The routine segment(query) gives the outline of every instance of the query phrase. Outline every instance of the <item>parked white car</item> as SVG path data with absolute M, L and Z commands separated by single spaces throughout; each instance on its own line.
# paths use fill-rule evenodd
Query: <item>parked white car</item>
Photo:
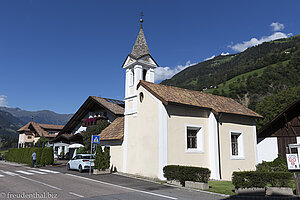
M 81 172 L 85 170 L 89 170 L 90 167 L 90 165 L 92 170 L 94 167 L 94 154 L 77 154 L 73 159 L 69 160 L 67 164 L 67 170 L 72 170 L 70 169 L 79 170 L 79 172 Z

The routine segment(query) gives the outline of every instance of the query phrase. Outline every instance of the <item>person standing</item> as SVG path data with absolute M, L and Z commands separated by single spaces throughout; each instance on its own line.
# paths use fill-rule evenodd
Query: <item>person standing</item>
M 36 162 L 37 158 L 36 152 L 33 152 L 32 157 L 32 167 L 34 167 L 34 165 L 37 166 Z

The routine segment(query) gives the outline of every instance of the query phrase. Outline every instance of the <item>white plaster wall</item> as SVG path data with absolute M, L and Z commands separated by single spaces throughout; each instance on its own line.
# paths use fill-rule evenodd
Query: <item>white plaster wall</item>
M 125 151 L 127 158 L 124 155 L 126 167 L 124 171 L 131 174 L 136 174 L 156 178 L 158 177 L 158 158 L 159 154 L 158 131 L 158 113 L 159 107 L 157 102 L 141 87 L 140 87 L 137 94 L 143 91 L 144 97 L 143 102 L 138 101 L 137 106 L 137 115 L 129 115 L 125 116 L 125 123 L 127 119 L 127 131 L 125 135 L 126 139 L 124 139 L 124 143 L 127 147 Z
M 278 149 L 277 138 L 275 137 L 270 137 L 262 139 L 260 138 L 258 138 L 258 141 L 260 141 L 257 145 L 257 151 L 258 159 L 258 163 L 262 163 L 262 161 L 273 161 L 276 157 L 277 159 L 278 153 Z
M 86 131 L 87 127 L 80 126 L 75 132 L 74 134 L 81 133 L 79 132 Z
M 24 134 L 19 134 L 19 138 L 18 143 L 20 144 L 24 144 L 25 142 L 26 135 L 23 133 Z
M 194 109 L 180 106 L 167 107 L 170 114 L 168 120 L 168 165 L 183 165 L 190 166 L 203 167 L 210 168 L 209 155 L 209 137 L 208 118 L 207 113 L 199 110 L 200 109 Z M 186 125 L 202 126 L 203 131 L 203 139 L 204 139 L 203 143 L 204 145 L 203 152 L 191 152 L 187 151 L 186 138 Z
M 253 124 L 253 123 L 250 119 L 248 125 L 243 123 L 244 119 L 235 118 L 235 123 L 226 123 L 224 122 L 219 124 L 220 150 L 221 174 L 221 180 L 231 180 L 232 176 L 232 172 L 236 171 L 251 170 L 256 170 L 256 152 L 254 144 L 256 140 L 256 136 L 253 130 L 254 130 Z M 242 133 L 242 140 L 239 146 L 242 145 L 241 151 L 241 157 L 234 158 L 231 154 L 231 132 L 238 132 Z
M 122 172 L 123 170 L 123 145 L 119 145 L 117 146 L 110 146 L 110 153 L 111 157 L 110 161 L 111 166 L 116 167 L 117 171 Z

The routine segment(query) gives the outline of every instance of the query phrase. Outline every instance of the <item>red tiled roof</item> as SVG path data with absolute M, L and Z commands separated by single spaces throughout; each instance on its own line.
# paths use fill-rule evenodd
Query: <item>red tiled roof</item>
M 31 125 L 37 133 L 41 136 L 50 137 L 55 137 L 55 135 L 49 134 L 48 133 L 45 129 L 62 130 L 64 126 L 62 125 L 45 124 L 41 124 L 37 123 L 31 121 L 22 127 L 18 130 L 16 131 L 20 133 L 23 132 L 27 132 L 31 131 L 30 128 Z
M 259 118 L 263 117 L 246 107 L 240 104 L 236 101 L 230 98 L 209 94 L 198 91 L 195 91 L 176 87 L 157 84 L 141 80 L 137 87 L 142 86 L 164 103 L 166 105 L 170 103 L 174 103 L 179 104 L 194 106 L 211 109 L 218 113 L 228 113 L 249 116 Z
M 110 140 L 119 139 L 123 139 L 124 133 L 124 117 L 117 117 L 114 121 L 99 134 L 100 136 L 100 140 Z
M 99 97 L 93 96 L 90 97 L 92 98 L 112 112 L 117 115 L 123 115 L 124 113 L 124 108 L 115 103 L 107 102 L 109 101 L 105 100 L 106 98 Z

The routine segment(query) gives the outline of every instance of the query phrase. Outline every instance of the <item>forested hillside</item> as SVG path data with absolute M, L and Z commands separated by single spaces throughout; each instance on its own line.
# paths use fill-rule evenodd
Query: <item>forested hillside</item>
M 15 117 L 11 114 L 7 112 L 3 111 L 0 110 L 0 136 L 7 135 L 11 135 L 15 137 L 17 136 L 17 134 L 16 130 L 18 129 L 25 124 L 24 122 Z
M 223 96 L 227 96 L 235 99 L 244 105 L 256 111 L 267 118 L 259 125 L 262 125 L 267 122 L 270 117 L 278 114 L 278 110 L 272 110 L 272 113 L 267 112 L 268 107 L 262 108 L 257 105 L 262 101 L 266 102 L 265 98 L 270 98 L 275 95 L 286 90 L 295 91 L 290 89 L 300 85 L 300 34 L 289 38 L 268 42 L 262 44 L 248 49 L 243 52 L 236 54 L 224 56 L 219 56 L 211 60 L 197 64 L 188 68 L 177 74 L 170 79 L 164 81 L 160 84 L 172 85 L 189 89 L 203 91 Z M 283 101 L 281 105 L 285 105 L 292 100 Z M 300 97 L 296 95 L 290 98 L 295 99 Z

